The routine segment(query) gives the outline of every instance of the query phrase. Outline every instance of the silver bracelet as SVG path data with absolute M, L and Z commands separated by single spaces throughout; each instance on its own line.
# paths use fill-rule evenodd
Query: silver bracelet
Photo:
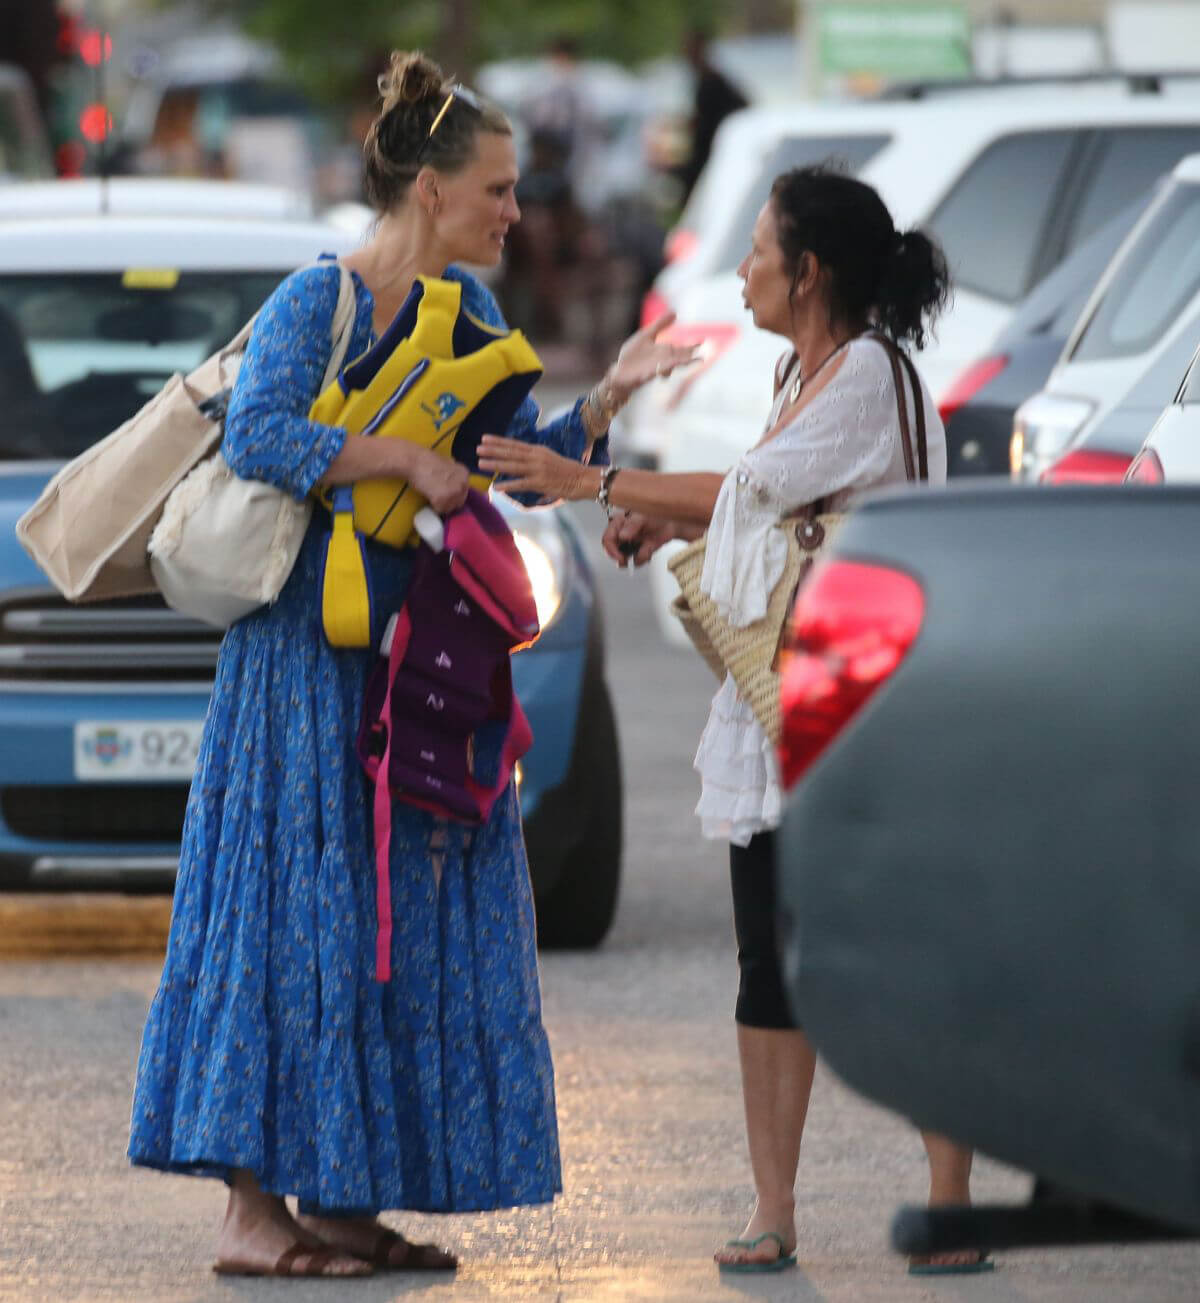
M 598 503 L 611 518 L 612 512 L 610 501 L 610 492 L 612 483 L 622 467 L 610 464 L 601 470 L 600 482 L 596 497 Z

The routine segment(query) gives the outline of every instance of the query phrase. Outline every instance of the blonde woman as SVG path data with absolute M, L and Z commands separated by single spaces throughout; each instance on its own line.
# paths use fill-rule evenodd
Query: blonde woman
M 231 1274 L 349 1277 L 384 1269 L 453 1269 L 453 1253 L 409 1241 L 377 1220 L 382 1209 L 460 1212 L 544 1203 L 561 1189 L 551 1058 L 541 1019 L 533 908 L 515 788 L 511 785 L 483 826 L 469 829 L 400 803 L 393 806 L 391 835 L 392 979 L 374 980 L 375 897 L 370 809 L 354 743 L 372 652 L 333 650 L 321 634 L 320 579 L 326 521 L 319 510 L 278 602 L 233 625 L 223 641 L 185 823 L 171 932 L 162 979 L 147 1020 L 137 1074 L 129 1153 L 138 1166 L 223 1178 L 231 1188 L 214 1269 Z M 419 274 L 459 281 L 466 310 L 494 326 L 503 324 L 490 293 L 456 264 L 496 265 L 518 212 L 512 131 L 505 117 L 419 54 L 396 55 L 381 85 L 383 104 L 366 141 L 366 183 L 380 218 L 369 244 L 346 259 L 358 297 L 349 357 L 363 353 L 387 327 Z M 378 477 L 407 479 L 442 513 L 459 508 L 468 493 L 467 468 L 401 439 L 372 439 L 308 419 L 326 365 L 339 274 L 334 264 L 295 272 L 273 293 L 258 318 L 231 400 L 223 450 L 234 471 L 305 497 L 316 487 Z M 581 464 L 594 454 L 615 409 L 635 386 L 688 356 L 655 340 L 661 323 L 629 340 L 599 387 L 543 428 L 532 400 L 521 408 L 507 432 Z M 385 613 L 402 605 L 412 565 L 411 552 L 368 543 L 376 608 Z

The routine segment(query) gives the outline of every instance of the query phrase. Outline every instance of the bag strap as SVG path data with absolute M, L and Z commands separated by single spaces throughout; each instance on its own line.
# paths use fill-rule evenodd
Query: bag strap
M 334 262 L 339 274 L 339 291 L 331 326 L 331 354 L 322 385 L 322 392 L 335 379 L 344 362 L 353 330 L 356 304 L 356 298 L 352 275 L 346 267 L 339 262 Z M 217 353 L 219 385 L 227 389 L 225 368 L 228 361 L 244 353 L 259 315 L 257 311 L 230 341 Z M 307 266 L 326 269 L 331 265 L 327 259 Z
M 890 362 L 896 394 L 902 446 L 906 475 L 909 481 L 919 480 L 928 481 L 928 460 L 924 406 L 921 382 L 913 364 L 906 354 L 887 335 L 877 331 L 872 334 L 884 348 Z M 908 372 L 913 394 L 916 425 L 917 465 L 914 469 L 911 433 L 901 371 L 901 362 Z
M 897 349 L 898 354 L 908 373 L 913 395 L 916 424 L 917 452 L 919 479 L 927 482 L 929 477 L 926 426 L 922 385 L 914 364 L 903 350 Z M 900 407 L 906 406 L 900 396 Z
M 323 378 L 322 391 L 333 383 L 341 369 L 348 351 L 355 318 L 356 298 L 352 275 L 344 265 L 336 263 L 340 276 L 338 298 L 331 326 L 332 352 Z M 328 263 L 318 263 L 319 267 Z

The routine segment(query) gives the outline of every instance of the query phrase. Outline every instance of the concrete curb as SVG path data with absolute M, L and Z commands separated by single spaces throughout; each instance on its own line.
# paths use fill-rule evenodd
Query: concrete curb
M 172 897 L 79 892 L 75 893 L 0 893 L 0 958 L 101 954 L 162 954 L 165 949 L 172 907 Z

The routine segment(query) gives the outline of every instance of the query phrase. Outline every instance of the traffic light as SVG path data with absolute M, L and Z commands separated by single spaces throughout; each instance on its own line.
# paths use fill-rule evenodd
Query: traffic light
M 60 61 L 56 77 L 58 108 L 53 125 L 56 169 L 61 177 L 78 177 L 91 170 L 100 170 L 105 145 L 113 133 L 113 119 L 107 104 L 105 90 L 107 68 L 113 56 L 112 34 L 102 27 L 94 26 L 76 12 L 59 9 L 57 47 Z

